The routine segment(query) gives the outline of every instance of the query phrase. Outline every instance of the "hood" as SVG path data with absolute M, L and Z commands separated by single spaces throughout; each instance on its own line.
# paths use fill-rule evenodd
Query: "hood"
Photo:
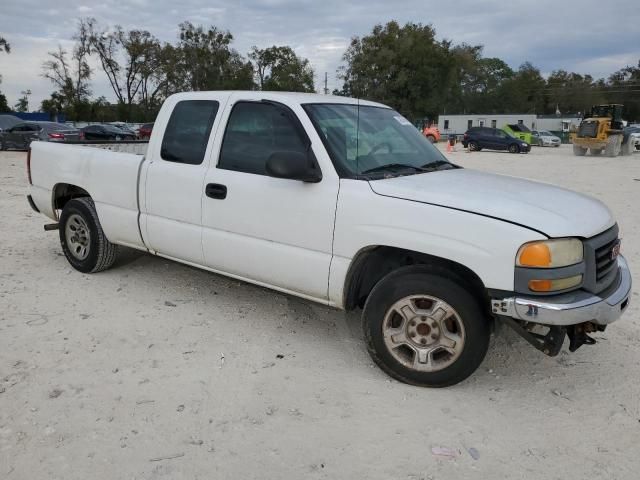
M 588 238 L 604 231 L 615 223 L 610 210 L 599 200 L 556 186 L 515 177 L 487 173 L 466 169 L 453 169 L 434 172 L 370 181 L 370 186 L 376 194 L 462 210 L 487 216 L 522 225 L 545 234 L 550 237 L 576 236 Z

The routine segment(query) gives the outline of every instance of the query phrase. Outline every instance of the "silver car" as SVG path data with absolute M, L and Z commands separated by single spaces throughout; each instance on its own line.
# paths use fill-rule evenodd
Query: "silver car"
M 60 123 L 40 121 L 37 122 L 25 122 L 19 123 L 4 131 L 0 132 L 0 150 L 12 149 L 27 150 L 32 141 L 50 141 L 54 142 L 75 141 L 80 139 L 79 130 Z
M 555 135 L 548 131 L 544 130 L 538 131 L 532 131 L 532 143 L 541 146 L 548 146 L 559 147 L 561 144 L 561 139 Z

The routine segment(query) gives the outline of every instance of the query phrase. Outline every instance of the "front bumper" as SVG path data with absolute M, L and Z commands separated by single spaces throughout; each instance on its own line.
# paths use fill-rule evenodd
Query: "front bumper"
M 624 257 L 618 256 L 618 277 L 614 286 L 607 289 L 602 297 L 582 290 L 548 297 L 534 297 L 518 296 L 501 299 L 495 299 L 491 301 L 493 313 L 500 316 L 505 316 L 524 321 L 547 325 L 564 326 L 576 325 L 586 322 L 592 322 L 598 325 L 606 325 L 612 323 L 620 317 L 628 305 L 631 292 L 632 280 L 630 271 Z

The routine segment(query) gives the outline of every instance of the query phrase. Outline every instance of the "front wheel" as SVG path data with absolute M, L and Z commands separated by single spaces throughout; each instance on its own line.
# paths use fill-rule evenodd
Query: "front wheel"
M 508 148 L 508 151 L 513 154 L 521 152 L 518 146 L 519 145 L 514 144 L 510 144 Z
M 488 321 L 478 301 L 465 287 L 463 283 L 439 269 L 425 266 L 409 266 L 388 274 L 374 287 L 365 305 L 363 315 L 363 329 L 369 353 L 376 364 L 386 373 L 400 381 L 418 386 L 433 387 L 445 387 L 461 382 L 474 372 L 482 362 L 488 349 L 490 334 Z
M 435 136 L 433 135 L 427 135 L 427 137 L 426 137 L 429 141 L 430 143 L 434 144 L 436 141 Z
M 580 146 L 574 144 L 573 147 L 573 151 L 574 155 L 579 156 L 585 156 L 587 152 L 587 148 L 584 148 Z
M 107 239 L 101 227 L 93 201 L 88 196 L 70 200 L 63 208 L 59 224 L 59 232 L 61 245 L 65 256 L 73 268 L 84 273 L 93 273 L 108 269 L 114 264 L 117 255 L 118 247 Z

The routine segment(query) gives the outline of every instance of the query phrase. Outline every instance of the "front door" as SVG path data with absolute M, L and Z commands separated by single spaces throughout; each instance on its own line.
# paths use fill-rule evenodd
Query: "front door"
M 214 150 L 220 152 L 216 163 L 213 159 L 205 181 L 207 192 L 203 200 L 203 243 L 205 262 L 212 269 L 262 284 L 293 292 L 317 300 L 327 301 L 329 267 L 331 262 L 334 222 L 339 182 L 336 172 L 320 162 L 323 178 L 318 184 L 267 176 L 265 167 L 267 160 L 274 152 L 285 151 L 307 152 L 308 141 L 316 157 L 329 161 L 319 139 L 300 106 L 295 111 L 281 105 L 254 100 L 251 94 L 236 94 L 230 101 L 225 113 L 228 120 L 225 133 Z M 301 121 L 306 121 L 308 137 L 303 128 Z
M 158 124 L 159 131 L 164 131 L 163 138 L 154 139 L 147 153 L 149 161 L 146 167 L 140 224 L 145 244 L 155 253 L 200 265 L 203 263 L 201 214 L 202 210 L 203 184 L 208 164 L 209 154 L 215 131 L 219 122 L 219 112 L 224 106 L 229 94 L 223 93 L 218 94 L 208 93 L 203 100 L 182 100 L 174 98 L 170 116 L 162 118 Z

